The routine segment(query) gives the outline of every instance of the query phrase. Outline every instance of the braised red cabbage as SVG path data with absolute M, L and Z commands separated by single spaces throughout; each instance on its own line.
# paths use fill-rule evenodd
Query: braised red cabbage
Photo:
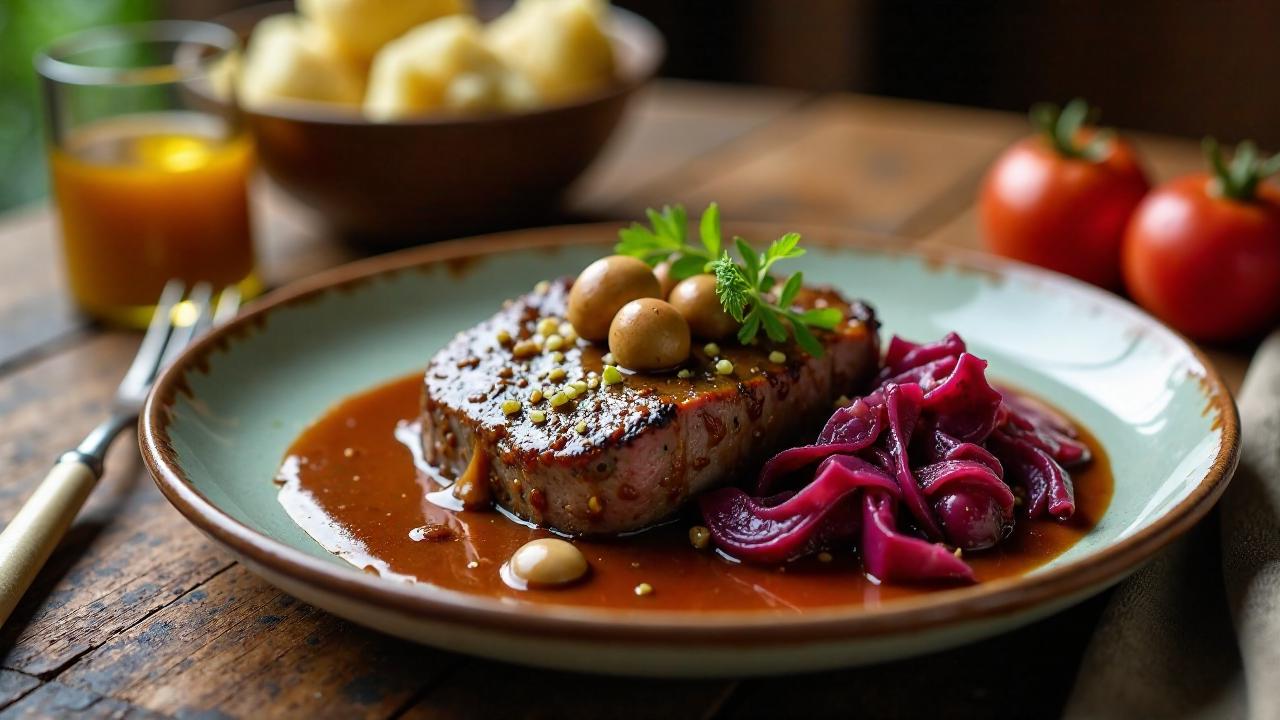
M 874 390 L 835 411 L 813 444 L 784 450 L 765 463 L 752 495 L 738 488 L 725 488 L 702 495 L 699 507 L 718 547 L 744 561 L 778 564 L 828 548 L 859 543 L 864 569 L 877 579 L 895 582 L 973 582 L 974 573 L 955 550 L 978 551 L 995 546 L 1013 529 L 1016 485 L 1024 495 L 1026 517 L 1067 519 L 1075 512 L 1074 491 L 1066 468 L 1089 462 L 1089 452 L 1068 420 L 1041 404 L 993 387 L 985 377 L 987 362 L 967 352 L 965 341 L 952 332 L 937 342 L 920 345 L 895 336 L 890 342 Z

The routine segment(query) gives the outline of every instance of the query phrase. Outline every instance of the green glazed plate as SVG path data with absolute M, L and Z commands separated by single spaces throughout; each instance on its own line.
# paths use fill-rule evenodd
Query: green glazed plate
M 1116 479 L 1113 501 L 1094 530 L 1062 555 L 1025 575 L 863 607 L 853 605 L 784 615 L 746 612 L 639 612 L 511 603 L 367 575 L 330 554 L 293 523 L 277 501 L 272 479 L 287 446 L 313 420 L 346 396 L 423 366 L 455 333 L 493 314 L 503 299 L 524 292 L 540 279 L 570 274 L 606 252 L 617 225 L 540 229 L 441 244 L 345 266 L 274 294 L 190 348 L 160 379 L 145 409 L 140 431 L 143 453 L 162 491 L 181 512 L 259 575 L 292 595 L 358 623 L 433 646 L 514 662 L 585 671 L 672 676 L 759 674 L 810 670 L 886 660 L 941 649 L 1012 629 L 1070 605 L 1120 580 L 1205 514 L 1223 491 L 1236 462 L 1239 429 L 1234 403 L 1218 375 L 1188 342 L 1123 300 L 1062 276 L 1005 261 L 959 252 L 912 254 L 885 242 L 830 229 L 804 233 L 811 252 L 795 263 L 811 282 L 828 283 L 874 304 L 888 334 L 928 340 L 955 329 L 990 366 L 996 380 L 1033 391 L 1070 413 L 1102 440 Z M 779 227 L 745 226 L 734 229 L 753 239 L 777 236 Z

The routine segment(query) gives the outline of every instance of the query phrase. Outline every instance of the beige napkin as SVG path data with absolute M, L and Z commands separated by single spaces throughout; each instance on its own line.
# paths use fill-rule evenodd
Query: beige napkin
M 1280 335 L 1278 331 L 1263 343 L 1251 365 L 1240 396 L 1243 445 L 1239 467 L 1215 514 L 1116 588 L 1083 658 L 1065 713 L 1068 718 L 1280 718 Z

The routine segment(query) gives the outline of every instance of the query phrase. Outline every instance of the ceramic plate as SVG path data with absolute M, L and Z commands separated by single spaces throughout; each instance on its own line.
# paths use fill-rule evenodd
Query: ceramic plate
M 671 676 L 760 674 L 809 670 L 886 660 L 940 649 L 1012 629 L 1070 605 L 1118 581 L 1201 517 L 1222 493 L 1237 460 L 1238 424 L 1235 407 L 1219 376 L 1190 344 L 1126 302 L 1073 280 L 1018 264 L 952 252 L 922 256 L 835 230 L 807 232 L 811 252 L 795 264 L 811 281 L 831 283 L 874 304 L 888 333 L 928 339 L 956 329 L 975 353 L 990 360 L 994 379 L 1036 392 L 1083 422 L 1103 442 L 1116 478 L 1114 499 L 1094 530 L 1068 551 L 1028 574 L 864 607 L 856 605 L 795 613 L 614 611 L 511 603 L 365 575 L 326 551 L 294 524 L 276 500 L 272 479 L 286 448 L 305 426 L 344 397 L 419 368 L 455 333 L 493 314 L 503 299 L 523 292 L 540 279 L 569 274 L 606 252 L 617 225 L 543 229 L 437 245 L 349 265 L 276 293 L 189 349 L 159 380 L 142 418 L 142 451 L 162 491 L 180 511 L 261 577 L 299 598 L 358 623 L 440 648 L 521 663 L 588 671 Z M 776 236 L 777 227 L 736 227 L 750 238 Z

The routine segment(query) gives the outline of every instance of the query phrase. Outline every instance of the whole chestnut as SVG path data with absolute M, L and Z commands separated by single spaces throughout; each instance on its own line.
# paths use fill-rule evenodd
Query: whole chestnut
M 710 340 L 720 340 L 732 336 L 739 329 L 739 323 L 725 311 L 716 292 L 716 277 L 706 274 L 701 274 L 684 279 L 675 285 L 668 297 L 668 302 L 684 316 L 693 334 L 699 337 Z
M 593 262 L 582 271 L 573 284 L 568 297 L 568 319 L 580 337 L 593 341 L 601 341 L 608 338 L 612 320 L 620 308 L 632 300 L 659 297 L 660 284 L 649 266 L 640 260 L 629 256 L 614 255 Z
M 653 267 L 653 273 L 659 282 L 660 290 L 659 299 L 667 299 L 677 281 L 671 274 L 671 261 L 662 261 Z
M 609 349 L 618 365 L 637 371 L 655 371 L 669 369 L 685 361 L 689 355 L 691 340 L 690 329 L 683 315 L 667 302 L 653 298 L 644 298 L 629 302 L 620 309 L 614 317 L 609 330 Z

